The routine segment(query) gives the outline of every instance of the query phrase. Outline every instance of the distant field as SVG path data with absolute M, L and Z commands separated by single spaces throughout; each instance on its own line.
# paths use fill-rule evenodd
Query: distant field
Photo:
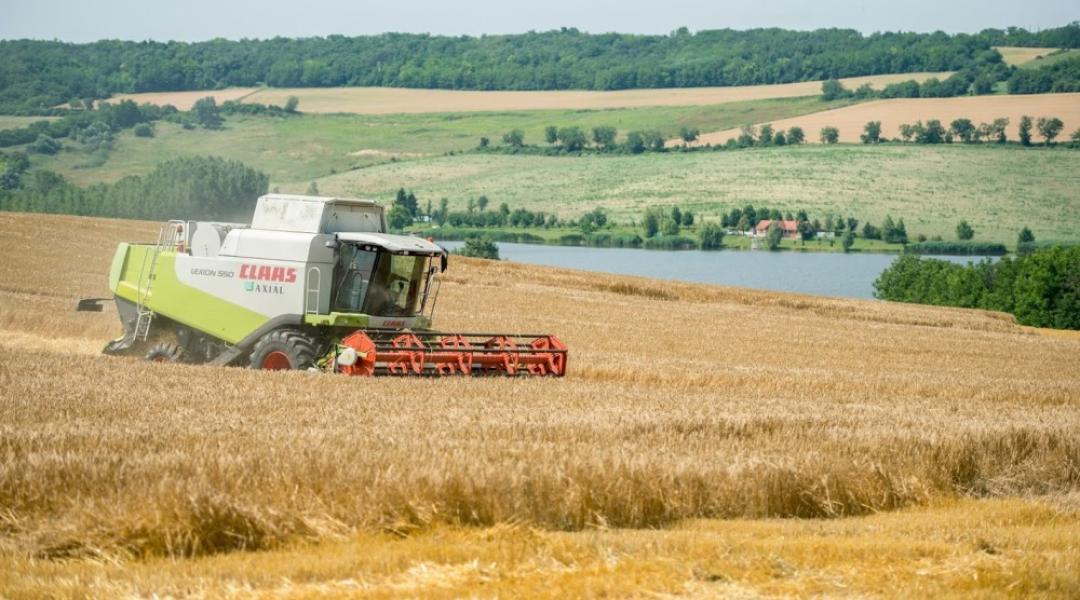
M 1023 68 L 1037 68 L 1080 55 L 1080 50 L 1074 49 L 1042 48 L 1014 47 L 998 47 L 996 49 L 1001 53 L 1004 60 L 1007 64 Z
M 950 145 L 937 147 L 886 145 L 882 146 L 823 146 L 702 153 L 605 157 L 551 157 L 483 155 L 444 157 L 386 164 L 317 179 L 322 193 L 375 197 L 389 201 L 399 186 L 415 190 L 422 202 L 447 197 L 454 208 L 464 208 L 467 198 L 486 194 L 495 206 L 501 202 L 573 216 L 598 205 L 607 208 L 619 220 L 639 219 L 644 208 L 654 205 L 680 205 L 710 216 L 747 203 L 787 209 L 805 208 L 817 217 L 833 211 L 880 223 L 887 213 L 905 219 L 909 234 L 941 235 L 952 240 L 956 223 L 964 218 L 974 225 L 979 240 L 1014 243 L 1018 229 L 1027 224 L 1039 239 L 1080 241 L 1080 175 L 1080 153 L 1063 149 L 1053 150 Z M 307 184 L 282 186 L 283 191 L 303 191 Z
M 1006 64 L 1014 66 L 1020 66 L 1035 60 L 1039 57 L 1044 57 L 1057 51 L 1059 49 L 1053 48 L 1025 47 L 996 47 L 995 49 L 1001 54 L 1003 59 Z
M 69 150 L 52 157 L 33 156 L 34 167 L 56 170 L 80 184 L 113 181 L 124 176 L 147 172 L 160 162 L 176 156 L 211 154 L 239 160 L 269 173 L 276 184 L 303 181 L 360 166 L 476 148 L 481 135 L 499 144 L 504 133 L 516 128 L 524 130 L 526 143 L 543 144 L 543 129 L 549 125 L 582 127 L 587 131 L 598 125 L 615 126 L 622 134 L 635 129 L 654 129 L 673 137 L 683 125 L 707 131 L 728 128 L 747 123 L 784 118 L 828 108 L 849 105 L 851 101 L 824 103 L 817 96 L 729 103 L 705 106 L 475 113 L 441 113 L 406 115 L 304 115 L 287 118 L 255 117 L 230 117 L 222 131 L 184 130 L 175 124 L 157 122 L 155 138 L 135 138 L 129 131 L 120 134 L 106 163 L 92 168 L 79 168 L 88 161 L 86 154 Z
M 1066 141 L 1070 133 L 1080 126 L 1080 93 L 1066 94 L 968 96 L 949 98 L 879 100 L 773 122 L 774 127 L 785 129 L 796 125 L 805 129 L 808 142 L 818 142 L 820 128 L 827 126 L 839 127 L 841 141 L 857 143 L 866 123 L 872 120 L 882 122 L 882 136 L 890 138 L 899 136 L 899 126 L 903 123 L 914 123 L 918 120 L 939 119 L 947 128 L 952 119 L 969 118 L 977 125 L 1001 117 L 1007 117 L 1011 120 L 1008 131 L 1011 139 L 1016 139 L 1019 121 L 1023 115 L 1038 117 L 1058 117 L 1066 124 L 1058 141 Z M 698 143 L 719 144 L 739 135 L 738 127 L 727 130 L 703 134 Z
M 300 111 L 312 113 L 343 113 L 378 114 L 465 112 L 622 108 L 665 106 L 691 106 L 768 99 L 820 95 L 821 81 L 788 84 L 753 86 L 630 90 L 605 92 L 585 91 L 471 91 L 360 87 L 340 88 L 295 88 L 232 89 L 223 91 L 134 94 L 116 97 L 158 104 L 171 104 L 183 109 L 189 108 L 199 97 L 213 95 L 220 101 L 241 98 L 248 102 L 283 105 L 291 95 L 300 98 Z M 852 88 L 868 83 L 879 88 L 891 83 L 912 79 L 921 81 L 932 77 L 945 78 L 950 72 L 883 75 L 843 79 L 845 86 Z

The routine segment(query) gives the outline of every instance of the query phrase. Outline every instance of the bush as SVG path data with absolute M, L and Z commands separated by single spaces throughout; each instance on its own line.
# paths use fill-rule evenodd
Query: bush
M 1004 244 L 987 242 L 959 241 L 935 241 L 916 242 L 906 246 L 904 252 L 910 254 L 963 255 L 976 255 L 999 256 L 1006 254 L 1007 250 Z
M 687 250 L 696 248 L 697 244 L 694 239 L 678 235 L 659 235 L 644 240 L 643 247 L 647 249 L 662 250 Z
M 642 238 L 635 234 L 628 234 L 615 235 L 607 233 L 594 233 L 585 237 L 583 241 L 585 245 L 592 247 L 631 248 L 639 248 L 642 243 Z
M 146 123 L 140 123 L 133 128 L 133 132 L 136 137 L 145 138 L 150 138 L 154 137 L 154 132 L 153 128 L 150 124 Z
M 499 260 L 499 255 L 498 246 L 492 241 L 486 237 L 479 236 L 466 239 L 463 247 L 455 253 L 463 256 L 495 260 Z
M 27 147 L 27 152 L 48 155 L 55 155 L 62 147 L 61 143 L 46 135 L 40 134 L 34 142 Z
M 722 248 L 725 235 L 725 229 L 719 225 L 714 223 L 705 223 L 699 232 L 700 246 L 703 250 L 709 250 Z

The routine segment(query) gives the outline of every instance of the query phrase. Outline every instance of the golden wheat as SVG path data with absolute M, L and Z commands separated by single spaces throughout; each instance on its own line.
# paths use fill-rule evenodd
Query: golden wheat
M 361 532 L 346 539 L 313 544 L 299 543 L 264 552 L 219 554 L 194 560 L 155 558 L 140 561 L 86 560 L 48 561 L 19 556 L 0 561 L 0 586 L 11 598 L 218 597 L 489 598 L 648 597 L 919 597 L 926 598 L 1077 597 L 1080 568 L 1080 512 L 1063 505 L 1015 500 L 967 500 L 841 520 L 695 520 L 662 530 L 593 530 L 569 533 L 545 531 L 513 523 L 486 528 L 433 527 L 413 534 Z
M 154 224 L 93 219 L 0 213 L 0 472 L 0 551 L 26 557 L 195 555 L 384 530 L 403 534 L 444 524 L 490 525 L 512 521 L 561 531 L 597 527 L 657 528 L 694 517 L 836 517 L 895 509 L 944 497 L 1070 494 L 1080 486 L 1080 340 L 1033 334 L 1001 314 L 823 298 L 663 282 L 488 261 L 454 260 L 443 288 L 436 325 L 442 329 L 552 331 L 571 346 L 570 373 L 564 380 L 366 379 L 148 363 L 102 357 L 93 350 L 119 331 L 115 313 L 68 313 L 78 296 L 105 295 L 106 272 L 116 241 L 152 238 Z

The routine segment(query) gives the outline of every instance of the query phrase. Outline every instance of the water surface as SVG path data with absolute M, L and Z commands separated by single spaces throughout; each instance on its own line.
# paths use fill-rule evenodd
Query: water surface
M 836 253 L 783 251 L 779 252 L 730 250 L 712 251 L 671 251 L 575 247 L 506 243 L 499 242 L 500 258 L 515 262 L 700 283 L 715 284 L 818 295 L 857 298 L 873 298 L 873 281 L 898 257 L 893 254 L 865 253 Z M 958 256 L 934 256 L 941 259 L 962 264 L 980 260 L 984 257 Z M 452 250 L 460 248 L 464 242 L 439 242 L 442 246 Z

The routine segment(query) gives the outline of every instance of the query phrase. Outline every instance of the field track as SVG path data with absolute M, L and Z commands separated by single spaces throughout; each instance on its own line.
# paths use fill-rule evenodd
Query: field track
M 893 595 L 898 584 L 939 591 L 1000 589 L 1067 597 L 1077 590 L 1080 567 L 1080 340 L 1033 333 L 999 313 L 823 298 L 646 280 L 489 261 L 452 259 L 440 296 L 436 326 L 449 330 L 540 330 L 558 333 L 571 348 L 570 372 L 563 380 L 444 379 L 365 379 L 162 364 L 97 356 L 97 348 L 119 331 L 115 313 L 72 313 L 75 297 L 104 295 L 109 261 L 117 241 L 153 239 L 155 223 L 0 212 L 0 452 L 0 596 L 222 595 L 240 590 L 287 595 L 469 595 L 467 584 L 562 590 L 565 596 L 645 585 L 667 593 L 730 594 L 764 590 Z M 719 522 L 712 519 L 796 517 L 809 520 Z
M 873 120 L 882 122 L 882 136 L 889 138 L 899 137 L 899 126 L 904 123 L 913 124 L 919 120 L 939 119 L 947 129 L 952 119 L 969 118 L 977 125 L 1001 117 L 1009 118 L 1008 136 L 1016 141 L 1019 122 L 1022 116 L 1041 117 L 1059 117 L 1064 123 L 1064 128 L 1057 141 L 1067 141 L 1070 133 L 1080 127 L 1080 93 L 1062 94 L 968 96 L 949 98 L 879 100 L 777 121 L 772 123 L 776 129 L 786 129 L 792 126 L 800 126 L 805 130 L 808 142 L 815 143 L 819 141 L 819 132 L 822 127 L 834 126 L 839 129 L 841 142 L 858 143 L 866 122 Z M 721 144 L 740 134 L 739 128 L 703 134 L 699 139 L 698 144 Z M 1036 132 L 1032 132 L 1036 141 L 1040 140 Z
M 300 110 L 309 113 L 343 113 L 376 114 L 460 112 L 623 108 L 632 107 L 701 105 L 753 100 L 820 95 L 821 83 L 816 81 L 780 85 L 604 91 L 473 91 L 351 87 L 343 88 L 238 88 L 216 91 L 135 94 L 116 96 L 114 100 L 129 98 L 141 103 L 172 104 L 183 110 L 189 109 L 197 99 L 211 94 L 220 101 L 242 98 L 248 102 L 283 105 L 291 95 L 300 98 Z M 852 89 L 867 82 L 877 88 L 888 84 L 909 79 L 924 80 L 931 77 L 945 78 L 951 73 L 918 73 L 856 77 L 842 80 L 844 85 Z
M 108 101 L 115 102 L 126 99 L 131 99 L 140 104 L 146 103 L 160 105 L 171 104 L 181 110 L 190 110 L 197 100 L 209 96 L 213 96 L 218 104 L 231 100 L 242 100 L 257 92 L 259 88 L 229 88 L 224 90 L 202 91 L 152 92 L 112 96 Z

